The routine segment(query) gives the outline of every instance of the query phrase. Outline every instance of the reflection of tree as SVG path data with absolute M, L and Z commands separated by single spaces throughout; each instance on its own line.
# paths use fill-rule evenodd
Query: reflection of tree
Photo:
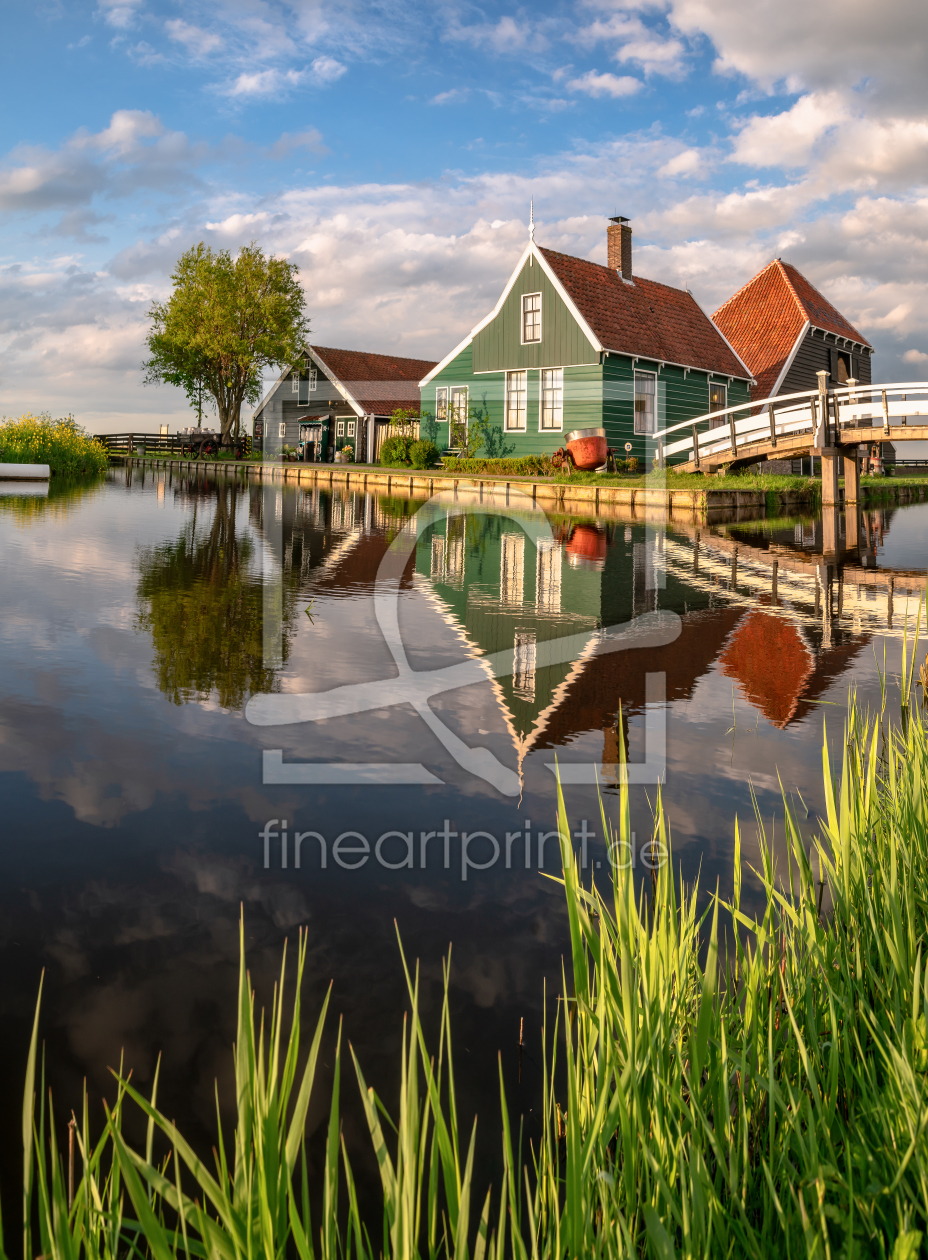
M 254 548 L 248 535 L 236 535 L 236 513 L 239 489 L 235 484 L 209 488 L 216 508 L 207 534 L 197 528 L 197 512 L 176 541 L 144 550 L 139 559 L 139 626 L 153 636 L 158 687 L 176 704 L 205 699 L 214 692 L 223 708 L 240 708 L 249 694 L 274 690 L 275 671 L 264 666 L 262 657 L 264 616 L 263 585 L 252 565 Z M 282 613 L 282 661 L 287 661 L 294 624 L 294 591 L 285 578 Z

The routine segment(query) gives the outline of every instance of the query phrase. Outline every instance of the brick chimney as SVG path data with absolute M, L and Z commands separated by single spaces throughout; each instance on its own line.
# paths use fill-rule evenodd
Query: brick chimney
M 622 278 L 628 280 L 632 280 L 632 231 L 627 218 L 617 216 L 610 218 L 607 233 L 608 266 L 619 273 Z

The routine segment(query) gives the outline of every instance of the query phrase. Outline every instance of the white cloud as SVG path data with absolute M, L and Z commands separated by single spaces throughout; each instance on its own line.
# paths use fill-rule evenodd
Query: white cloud
M 234 98 L 247 98 L 278 97 L 299 86 L 307 79 L 307 69 L 282 71 L 275 68 L 258 71 L 242 72 L 225 90 L 226 94 Z
M 308 128 L 298 133 L 292 133 L 284 132 L 272 147 L 264 151 L 267 155 L 275 159 L 283 158 L 296 151 L 303 150 L 320 155 L 327 155 L 330 151 L 324 144 L 322 134 L 315 128 Z
M 568 81 L 567 88 L 572 91 L 585 93 L 596 98 L 605 97 L 618 98 L 634 94 L 642 87 L 641 81 L 631 76 L 617 76 L 608 72 L 601 73 L 591 70 L 576 78 Z
M 924 67 L 926 51 L 926 26 L 923 0 L 881 0 L 881 4 L 847 4 L 842 0 L 755 0 L 749 5 L 740 0 L 669 0 L 669 17 L 683 33 L 708 35 L 719 52 L 718 69 L 741 74 L 768 91 L 785 84 L 790 90 L 849 88 L 868 80 L 884 99 L 924 101 Z
M 132 26 L 137 16 L 138 9 L 142 7 L 143 0 L 99 0 L 97 12 L 108 25 L 118 30 L 125 30 Z
M 666 34 L 652 26 L 648 26 L 636 14 L 626 11 L 611 14 L 607 19 L 598 19 L 569 33 L 567 38 L 584 47 L 593 47 L 600 43 L 620 45 L 613 53 L 613 58 L 621 64 L 632 62 L 639 64 L 646 75 L 657 74 L 678 77 L 685 71 L 686 46 L 672 31 Z
M 469 43 L 475 47 L 488 49 L 498 54 L 504 54 L 528 50 L 539 51 L 545 48 L 548 42 L 544 35 L 522 16 L 518 20 L 509 16 L 503 16 L 495 24 L 487 23 L 464 26 L 455 22 L 450 25 L 444 36 L 448 40 Z
M 705 156 L 697 149 L 685 149 L 658 168 L 658 175 L 669 177 L 687 176 L 703 172 L 705 168 Z
M 313 82 L 326 84 L 334 82 L 346 73 L 347 67 L 332 57 L 324 55 L 315 59 L 311 65 L 312 76 Z
M 470 89 L 466 88 L 453 88 L 440 93 L 433 97 L 429 103 L 433 105 L 441 105 L 462 103 L 468 99 L 470 95 Z
M 181 19 L 172 19 L 165 22 L 165 30 L 172 40 L 183 45 L 191 56 L 197 59 L 201 58 L 223 47 L 224 42 L 221 36 L 214 32 L 204 30 Z
M 908 363 L 916 363 L 914 364 L 928 363 L 928 353 L 915 349 L 908 349 L 902 356 L 902 361 Z
M 850 111 L 843 94 L 835 92 L 804 95 L 787 111 L 765 116 L 754 116 L 743 125 L 738 133 L 731 157 L 732 161 L 759 167 L 793 167 L 805 165 L 812 156 L 816 146 L 827 133 L 849 119 Z

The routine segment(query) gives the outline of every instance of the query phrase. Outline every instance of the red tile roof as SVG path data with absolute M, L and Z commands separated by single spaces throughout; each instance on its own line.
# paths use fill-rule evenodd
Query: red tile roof
M 312 351 L 338 381 L 368 414 L 390 416 L 396 408 L 413 408 L 418 411 L 420 404 L 419 381 L 436 366 L 436 362 L 366 352 L 345 350 L 311 345 Z
M 542 248 L 541 253 L 603 347 L 609 350 L 710 371 L 749 380 L 751 374 L 689 292 L 635 276 L 633 284 L 628 284 L 611 268 Z
M 770 395 L 793 346 L 807 321 L 814 326 L 861 343 L 866 346 L 870 344 L 795 267 L 776 258 L 715 312 L 713 319 L 751 370 L 758 383 L 752 395 L 760 399 Z

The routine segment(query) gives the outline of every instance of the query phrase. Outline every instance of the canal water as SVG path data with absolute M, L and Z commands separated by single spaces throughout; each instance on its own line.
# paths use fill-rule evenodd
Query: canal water
M 823 556 L 823 521 L 810 518 L 712 524 L 544 514 L 522 495 L 425 499 L 263 486 L 209 476 L 117 470 L 97 486 L 0 498 L 2 574 L 0 757 L 3 826 L 0 934 L 0 1110 L 7 1135 L 17 1133 L 25 1052 L 40 975 L 46 972 L 42 1022 L 48 1077 L 61 1115 L 78 1108 L 84 1078 L 93 1100 L 114 1095 L 109 1069 L 123 1061 L 143 1089 L 162 1054 L 161 1103 L 208 1153 L 213 1139 L 213 1081 L 230 1098 L 240 913 L 259 1001 L 268 1004 L 283 942 L 308 932 L 305 1009 L 312 1020 L 331 981 L 333 1008 L 372 1082 L 390 1099 L 396 1090 L 405 991 L 397 932 L 409 958 L 421 960 L 426 1017 L 434 1017 L 448 947 L 458 1073 L 465 1109 L 479 1112 L 487 1151 L 498 1147 L 497 1052 L 501 1052 L 515 1112 L 538 1106 L 539 1030 L 546 996 L 558 993 L 569 934 L 557 885 L 556 767 L 588 875 L 606 880 L 610 858 L 599 810 L 614 818 L 621 775 L 629 774 L 636 870 L 646 878 L 653 802 L 662 792 L 683 877 L 730 890 L 735 817 L 745 824 L 745 861 L 756 860 L 753 798 L 775 844 L 782 835 L 781 781 L 810 830 L 819 812 L 823 725 L 837 745 L 850 687 L 864 704 L 879 704 L 881 669 L 896 696 L 903 633 L 914 636 L 928 555 L 928 504 L 868 511 L 837 524 L 841 555 Z M 22 1177 L 15 1141 L 0 1151 L 5 1204 Z M 309 1115 L 314 1133 L 323 1125 L 327 1097 L 320 1091 Z M 348 1142 L 364 1147 L 359 1117 L 348 1105 Z M 756 897 L 757 882 L 746 872 L 745 898 Z

